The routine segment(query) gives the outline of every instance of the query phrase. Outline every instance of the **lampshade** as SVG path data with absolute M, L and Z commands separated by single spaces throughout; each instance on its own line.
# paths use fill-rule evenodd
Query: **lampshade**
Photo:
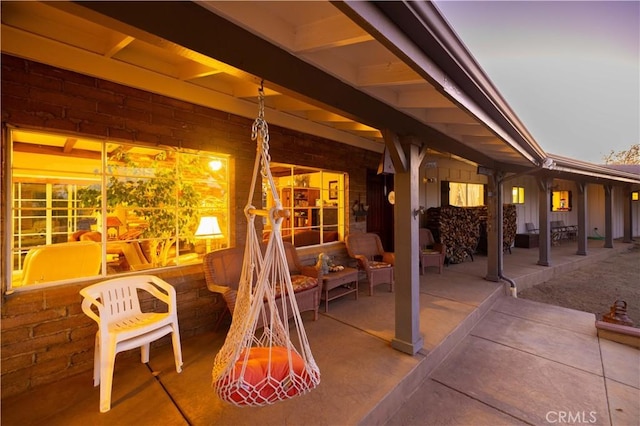
M 209 216 L 203 216 L 200 220 L 195 236 L 199 238 L 211 238 L 219 236 L 223 236 L 218 222 L 217 217 Z

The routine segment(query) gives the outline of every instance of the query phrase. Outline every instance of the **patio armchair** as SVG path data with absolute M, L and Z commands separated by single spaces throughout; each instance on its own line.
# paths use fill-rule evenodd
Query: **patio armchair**
M 442 272 L 446 255 L 446 246 L 440 243 L 435 242 L 434 238 L 430 230 L 426 228 L 419 228 L 419 238 L 420 254 L 419 256 L 421 269 L 421 273 L 424 274 L 427 267 L 434 266 L 438 268 L 440 275 Z
M 394 269 L 395 257 L 394 253 L 384 251 L 379 235 L 372 233 L 367 233 L 357 232 L 348 235 L 345 239 L 345 243 L 347 251 L 350 257 L 356 260 L 358 269 L 365 272 L 369 285 L 369 295 L 373 296 L 373 290 L 376 285 L 388 283 L 390 292 L 394 291 Z
M 80 290 L 80 294 L 83 298 L 81 306 L 83 312 L 98 324 L 98 330 L 95 337 L 94 362 L 94 386 L 100 385 L 100 412 L 104 413 L 110 410 L 114 367 L 116 356 L 119 352 L 141 347 L 141 363 L 149 363 L 150 343 L 171 333 L 176 371 L 180 374 L 183 365 L 177 313 L 176 291 L 173 286 L 161 279 L 151 275 L 138 275 L 107 280 L 91 285 Z M 139 293 L 148 295 L 165 305 L 165 312 L 151 312 L 141 309 Z
M 205 254 L 203 261 L 203 266 L 207 288 L 211 291 L 222 295 L 228 312 L 233 316 L 242 269 L 244 254 L 244 247 L 235 247 L 215 251 Z M 314 266 L 303 266 L 300 262 L 296 249 L 291 243 L 283 242 L 297 304 L 300 312 L 313 311 L 313 319 L 317 321 L 322 285 L 322 271 Z M 218 319 L 216 330 L 224 317 L 224 312 Z M 257 328 L 263 327 L 260 318 Z M 265 301 L 265 310 L 268 306 Z
M 537 234 L 539 233 L 539 229 L 532 223 L 531 222 L 527 222 L 526 224 L 525 222 L 526 233 L 529 234 Z

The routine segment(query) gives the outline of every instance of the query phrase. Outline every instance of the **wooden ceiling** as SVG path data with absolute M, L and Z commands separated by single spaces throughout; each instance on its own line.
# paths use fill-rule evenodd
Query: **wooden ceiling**
M 479 164 L 490 165 L 494 162 L 530 167 L 531 159 L 505 141 L 494 125 L 479 117 L 397 55 L 330 2 L 324 1 L 303 2 L 277 1 L 245 2 L 87 2 L 26 2 L 2 2 L 2 51 L 8 53 L 251 118 L 257 114 L 257 93 L 266 73 L 276 77 L 264 81 L 268 121 L 274 124 L 378 152 L 385 148 L 381 130 L 393 124 L 423 138 L 432 151 L 456 155 Z

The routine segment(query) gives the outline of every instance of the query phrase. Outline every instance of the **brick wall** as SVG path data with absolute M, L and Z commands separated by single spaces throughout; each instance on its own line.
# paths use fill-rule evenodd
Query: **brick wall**
M 245 118 L 19 58 L 2 54 L 1 95 L 3 124 L 111 139 L 124 142 L 141 142 L 226 153 L 232 156 L 235 163 L 235 174 L 232 178 L 231 214 L 236 217 L 232 224 L 231 244 L 243 244 L 246 233 L 246 224 L 242 209 L 246 203 L 255 154 L 255 143 L 249 138 L 253 119 Z M 1 377 L 3 398 L 92 368 L 94 336 L 98 326 L 81 312 L 79 290 L 90 282 L 17 292 L 11 295 L 4 295 L 7 277 L 2 276 L 1 343 Z M 379 158 L 378 154 L 270 125 L 270 152 L 273 161 L 331 169 L 349 173 L 350 199 L 366 192 L 366 169 L 376 169 Z M 212 329 L 219 315 L 223 314 L 224 304 L 206 288 L 201 265 L 166 270 L 157 275 L 174 285 L 178 295 L 178 313 L 182 339 Z M 2 258 L 6 258 L 4 233 L 7 207 L 3 196 L 1 208 Z M 6 161 L 6 144 L 3 139 L 0 161 Z M 157 344 L 167 344 L 169 340 L 165 338 Z

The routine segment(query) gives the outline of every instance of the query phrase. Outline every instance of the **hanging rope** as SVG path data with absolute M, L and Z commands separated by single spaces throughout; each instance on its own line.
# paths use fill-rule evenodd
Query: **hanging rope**
M 270 169 L 268 125 L 264 118 L 264 93 L 262 85 L 259 90 L 259 113 L 252 127 L 252 140 L 257 140 L 257 150 L 248 201 L 244 211 L 248 224 L 242 271 L 231 327 L 224 343 L 215 359 L 212 373 L 214 389 L 221 399 L 239 406 L 263 406 L 308 392 L 320 383 L 320 373 L 311 352 L 294 293 L 281 234 L 281 225 L 288 212 L 283 209 Z M 267 180 L 275 205 L 268 211 L 257 209 L 252 203 L 258 176 Z M 272 229 L 263 255 L 255 224 L 256 216 L 266 217 Z M 290 316 L 294 326 L 293 331 L 289 327 Z M 295 336 L 296 346 L 290 340 Z

